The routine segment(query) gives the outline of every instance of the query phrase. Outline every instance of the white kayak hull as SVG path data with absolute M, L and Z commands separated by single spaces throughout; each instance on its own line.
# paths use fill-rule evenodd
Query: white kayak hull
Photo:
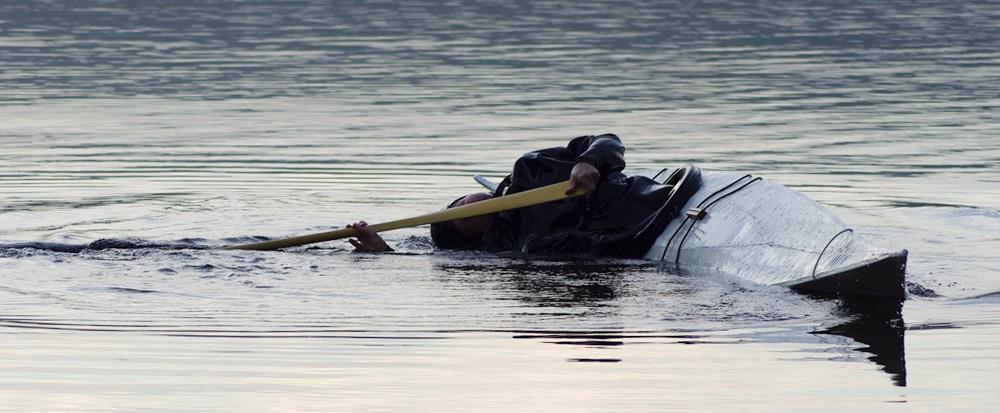
M 673 219 L 644 256 L 648 259 L 674 265 L 686 271 L 720 273 L 762 284 L 787 286 L 795 289 L 821 293 L 902 297 L 907 250 L 886 250 L 871 244 L 825 207 L 804 195 L 774 182 L 740 173 L 701 171 L 702 185 L 682 207 L 680 217 Z

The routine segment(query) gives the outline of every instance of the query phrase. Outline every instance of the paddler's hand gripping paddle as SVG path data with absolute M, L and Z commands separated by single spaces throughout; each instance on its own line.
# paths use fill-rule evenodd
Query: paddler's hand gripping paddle
M 380 232 L 422 225 L 467 218 L 484 215 L 580 196 L 587 193 L 583 190 L 578 190 L 571 194 L 565 193 L 571 183 L 567 180 L 562 182 L 518 193 L 469 204 L 415 217 L 366 226 L 369 230 Z M 284 248 L 352 237 L 357 235 L 356 229 L 344 228 L 338 230 L 248 244 L 225 247 L 230 250 L 274 250 Z

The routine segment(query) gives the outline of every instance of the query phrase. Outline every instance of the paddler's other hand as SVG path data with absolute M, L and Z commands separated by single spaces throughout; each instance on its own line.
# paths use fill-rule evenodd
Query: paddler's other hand
M 358 233 L 357 238 L 348 240 L 355 248 L 355 252 L 372 252 L 393 251 L 378 234 L 367 228 L 368 223 L 364 221 L 360 221 L 356 223 L 347 225 L 347 228 L 355 229 Z
M 588 194 L 594 191 L 601 177 L 600 172 L 592 164 L 585 162 L 579 162 L 574 165 L 570 175 L 570 186 L 564 193 L 571 194 L 580 189 L 585 190 Z

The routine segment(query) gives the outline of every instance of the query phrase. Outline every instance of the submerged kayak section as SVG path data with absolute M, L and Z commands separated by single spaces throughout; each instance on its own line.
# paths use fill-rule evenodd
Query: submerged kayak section
M 703 171 L 703 185 L 685 204 L 681 217 L 672 221 L 660 235 L 645 257 L 691 271 L 721 273 L 762 284 L 787 286 L 800 290 L 822 293 L 902 297 L 907 252 L 881 248 L 871 243 L 834 215 L 830 210 L 804 195 L 779 184 L 749 174 Z

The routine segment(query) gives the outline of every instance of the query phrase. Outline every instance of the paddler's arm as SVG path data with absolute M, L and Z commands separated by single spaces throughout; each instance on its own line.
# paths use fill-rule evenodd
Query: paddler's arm
M 624 146 L 619 138 L 611 133 L 597 136 L 584 136 L 573 139 L 567 146 L 568 150 L 575 155 L 574 164 L 570 174 L 570 186 L 565 192 L 569 194 L 581 188 L 591 193 L 600 181 L 602 175 L 623 170 L 625 166 L 624 154 L 625 150 Z
M 356 223 L 347 225 L 347 227 L 357 230 L 359 234 L 356 239 L 348 239 L 349 243 L 355 247 L 355 252 L 377 252 L 394 251 L 377 233 L 367 228 L 368 223 L 364 221 L 360 221 Z
M 513 170 L 509 178 L 509 184 L 503 193 L 511 194 L 563 181 L 568 178 L 575 183 L 574 191 L 578 186 L 592 191 L 604 176 L 623 170 L 625 166 L 624 154 L 625 149 L 620 139 L 612 133 L 594 136 L 583 136 L 573 139 L 565 146 L 548 148 L 525 153 L 515 162 Z
M 625 148 L 619 137 L 613 134 L 604 134 L 596 136 L 582 136 L 574 139 L 567 144 L 567 149 L 575 156 L 574 163 L 586 162 L 592 165 L 599 171 L 601 175 L 607 175 L 613 172 L 620 172 L 625 168 L 626 164 L 624 156 L 625 152 Z

